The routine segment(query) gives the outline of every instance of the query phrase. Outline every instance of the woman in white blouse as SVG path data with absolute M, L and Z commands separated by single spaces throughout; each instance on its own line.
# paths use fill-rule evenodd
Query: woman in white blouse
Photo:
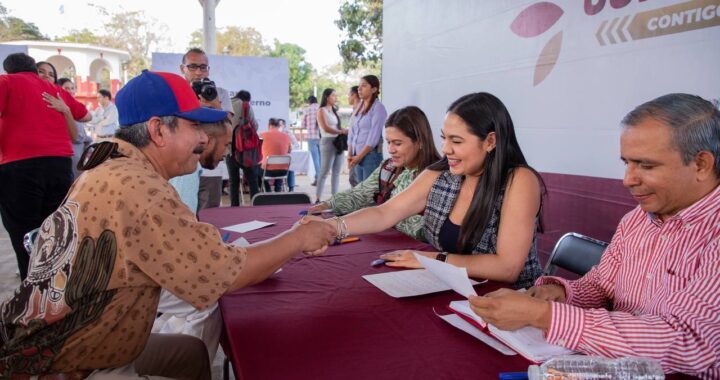
M 335 106 L 337 101 L 335 90 L 331 88 L 328 88 L 323 91 L 320 107 L 317 116 L 317 120 L 320 131 L 321 139 L 320 143 L 321 163 L 320 174 L 319 172 L 316 194 L 316 202 L 320 202 L 326 178 L 332 167 L 331 190 L 333 195 L 338 192 L 340 171 L 343 163 L 344 155 L 342 151 L 338 151 L 333 143 L 336 137 L 340 135 L 347 135 L 347 130 L 341 128 L 341 123 L 336 111 Z

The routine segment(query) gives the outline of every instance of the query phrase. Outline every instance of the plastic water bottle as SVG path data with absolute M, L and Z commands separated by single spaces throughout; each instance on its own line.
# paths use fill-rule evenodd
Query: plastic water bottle
M 633 380 L 653 380 L 665 378 L 663 370 L 657 362 L 651 359 L 631 357 L 612 359 L 594 356 L 587 356 L 576 355 L 572 356 L 560 356 L 551 359 L 539 366 L 531 365 L 528 369 L 528 380 L 563 380 L 610 379 Z

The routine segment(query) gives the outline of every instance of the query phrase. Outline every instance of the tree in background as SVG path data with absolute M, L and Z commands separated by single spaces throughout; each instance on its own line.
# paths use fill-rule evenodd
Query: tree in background
M 282 57 L 288 59 L 290 89 L 289 87 L 290 99 L 290 107 L 295 108 L 302 107 L 308 94 L 312 93 L 313 85 L 311 76 L 314 72 L 313 66 L 305 60 L 305 49 L 295 44 L 289 43 L 282 43 L 275 39 L 273 51 L 269 52 L 271 57 Z
M 88 29 L 84 28 L 80 30 L 72 30 L 65 36 L 58 37 L 55 41 L 60 42 L 79 43 L 83 44 L 98 45 L 101 41 L 101 37 L 97 35 Z
M 143 69 L 149 69 L 151 65 L 151 52 L 156 51 L 159 46 L 166 42 L 167 26 L 156 19 L 148 16 L 142 11 L 124 11 L 111 14 L 103 7 L 95 5 L 102 16 L 109 18 L 104 24 L 104 32 L 99 41 L 99 45 L 128 51 L 130 58 L 125 67 L 130 78 L 139 75 Z
M 49 39 L 42 34 L 37 26 L 33 23 L 29 23 L 19 18 L 8 15 L 7 10 L 1 3 L 0 6 L 0 41 L 29 40 L 45 40 Z
M 130 59 L 125 65 L 129 78 L 139 75 L 143 69 L 150 68 L 151 58 L 151 52 L 156 50 L 162 44 L 166 42 L 166 36 L 167 26 L 156 19 L 148 16 L 142 11 L 123 11 L 111 14 L 105 7 L 90 4 L 95 7 L 100 16 L 104 18 L 103 29 L 97 33 L 87 29 L 69 31 L 68 35 L 59 37 L 55 41 L 82 43 L 124 50 L 129 53 Z
M 345 35 L 339 46 L 339 51 L 343 61 L 343 67 L 345 72 L 367 65 L 377 65 L 381 62 L 383 37 L 382 26 L 382 0 L 344 0 L 339 9 L 340 18 L 334 22 Z
M 216 41 L 217 51 L 213 52 L 208 52 L 208 54 L 224 54 L 246 56 L 269 56 L 271 48 L 264 44 L 261 33 L 252 27 L 242 28 L 235 26 L 223 28 L 216 32 Z M 203 46 L 203 34 L 202 30 L 197 30 L 191 34 L 191 39 L 188 48 Z

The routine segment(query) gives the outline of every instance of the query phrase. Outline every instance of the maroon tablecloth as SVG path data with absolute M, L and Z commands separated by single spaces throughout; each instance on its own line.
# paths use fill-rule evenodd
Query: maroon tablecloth
M 369 265 L 381 252 L 407 248 L 421 249 L 429 247 L 393 230 L 361 237 L 362 241 L 332 247 L 322 257 L 307 257 L 300 254 L 283 266 L 283 270 L 260 284 L 223 296 L 220 301 L 225 330 L 223 346 L 238 379 L 250 380 L 257 379 L 497 379 L 499 372 L 525 371 L 530 363 L 520 356 L 505 356 L 471 336 L 451 326 L 436 316 L 434 310 L 441 314 L 449 314 L 445 307 L 451 301 L 463 298 L 451 291 L 416 297 L 397 299 L 390 297 L 366 281 L 360 276 L 394 270 L 387 267 L 374 268 Z M 201 220 L 221 227 L 253 220 L 269 221 L 277 224 L 242 235 L 252 243 L 269 238 L 287 229 L 299 218 L 298 212 L 305 207 L 292 205 L 209 209 L 201 212 Z M 479 294 L 494 290 L 498 285 L 476 285 Z M 234 233 L 231 240 L 242 236 Z

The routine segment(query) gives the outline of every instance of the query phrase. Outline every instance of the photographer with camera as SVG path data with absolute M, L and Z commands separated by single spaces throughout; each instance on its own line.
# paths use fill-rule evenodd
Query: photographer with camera
M 203 106 L 223 110 L 230 114 L 234 113 L 227 89 L 217 87 L 209 77 L 210 69 L 208 58 L 205 52 L 198 48 L 191 48 L 183 57 L 180 67 L 180 71 L 191 86 Z M 197 210 L 220 206 L 222 194 L 222 172 L 220 168 L 203 168 L 200 173 L 199 180 L 199 185 L 196 185 L 198 178 L 197 171 L 192 179 L 186 179 L 182 182 L 193 182 L 192 186 L 184 186 L 188 188 L 193 188 L 199 186 L 199 193 L 189 195 L 196 198 L 190 203 L 197 204 Z M 208 136 L 211 141 L 213 138 Z

